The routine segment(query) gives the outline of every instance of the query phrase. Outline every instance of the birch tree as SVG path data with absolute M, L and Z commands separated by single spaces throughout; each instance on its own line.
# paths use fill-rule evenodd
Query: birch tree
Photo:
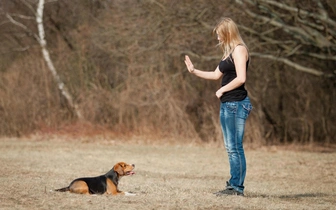
M 37 25 L 38 33 L 36 34 L 25 25 L 14 19 L 11 14 L 7 13 L 6 16 L 9 21 L 15 25 L 21 28 L 33 36 L 38 42 L 41 48 L 42 54 L 45 61 L 48 67 L 48 68 L 52 75 L 62 96 L 66 99 L 68 105 L 78 119 L 84 119 L 77 105 L 74 101 L 72 96 L 67 89 L 66 86 L 60 77 L 54 65 L 47 47 L 47 42 L 45 38 L 45 32 L 43 24 L 43 14 L 44 10 L 45 0 L 38 0 L 36 12 L 35 10 L 28 1 L 24 0 L 20 1 L 27 6 L 35 16 L 35 20 Z M 48 2 L 53 2 L 58 0 L 51 0 Z

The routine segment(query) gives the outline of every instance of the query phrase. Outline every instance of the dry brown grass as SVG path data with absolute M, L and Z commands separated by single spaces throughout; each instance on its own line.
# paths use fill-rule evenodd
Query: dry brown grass
M 26 139 L 4 138 L 0 139 L 0 202 L 0 209 L 334 209 L 336 204 L 335 197 L 336 193 L 336 151 L 322 152 L 312 152 L 292 150 L 288 151 L 274 147 L 255 150 L 250 149 L 246 151 L 248 168 L 245 197 L 216 197 L 212 193 L 222 189 L 229 173 L 227 158 L 222 146 L 210 145 L 198 145 L 182 142 L 178 144 L 159 143 L 153 144 L 147 144 L 140 141 L 128 141 L 114 140 L 101 137 L 70 140 L 64 137 L 49 137 L 45 136 Z M 106 173 L 118 160 L 136 164 L 136 175 L 123 178 L 119 186 L 121 190 L 134 192 L 138 195 L 133 197 L 119 196 L 87 196 L 68 193 L 53 192 L 49 190 L 67 186 L 72 179 L 83 176 L 94 176 Z

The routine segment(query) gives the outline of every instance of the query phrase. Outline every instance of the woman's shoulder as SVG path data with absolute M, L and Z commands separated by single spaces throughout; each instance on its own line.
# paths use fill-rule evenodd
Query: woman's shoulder
M 236 46 L 231 54 L 232 54 L 233 58 L 237 57 L 238 56 L 243 56 L 247 58 L 248 58 L 248 51 L 246 46 L 242 44 L 240 44 L 236 45 Z
M 245 52 L 243 51 L 247 52 L 248 51 L 246 46 L 243 44 L 237 44 L 233 50 L 232 54 L 237 51 L 242 52 L 242 51 Z

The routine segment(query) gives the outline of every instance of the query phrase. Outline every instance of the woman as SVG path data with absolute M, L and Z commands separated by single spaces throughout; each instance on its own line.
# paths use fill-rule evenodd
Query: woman
M 201 78 L 212 80 L 219 80 L 222 76 L 221 88 L 217 89 L 216 96 L 221 100 L 220 111 L 220 121 L 222 129 L 226 151 L 227 151 L 229 160 L 231 178 L 226 183 L 226 188 L 214 194 L 219 195 L 244 195 L 244 181 L 246 173 L 246 163 L 243 145 L 244 128 L 246 120 L 252 108 L 247 92 L 245 88 L 246 74 L 249 62 L 249 56 L 247 47 L 241 37 L 238 29 L 235 23 L 229 18 L 222 18 L 213 31 L 216 33 L 219 44 L 223 51 L 223 55 L 222 59 L 217 67 L 214 71 L 203 71 L 195 68 L 189 57 L 185 55 L 185 63 L 189 72 Z

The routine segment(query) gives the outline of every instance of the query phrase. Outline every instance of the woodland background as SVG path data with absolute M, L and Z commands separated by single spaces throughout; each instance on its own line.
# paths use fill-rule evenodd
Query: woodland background
M 215 95 L 221 81 L 206 81 L 189 74 L 183 61 L 185 54 L 189 54 L 197 69 L 214 70 L 222 55 L 221 50 L 216 47 L 217 39 L 211 32 L 220 17 L 229 16 L 238 24 L 242 36 L 249 48 L 251 59 L 246 86 L 254 108 L 247 122 L 246 141 L 258 145 L 292 143 L 319 143 L 325 145 L 336 143 L 336 79 L 336 0 L 285 0 L 280 2 L 269 0 L 94 0 L 46 0 L 44 7 L 43 22 L 48 51 L 57 73 L 55 78 L 41 53 L 36 20 L 36 11 L 38 0 L 0 0 L 0 136 L 21 136 L 41 132 L 60 132 L 80 127 L 83 134 L 92 129 L 117 135 L 133 135 L 154 136 L 158 138 L 188 138 L 206 142 L 223 141 L 218 118 L 219 102 Z M 69 92 L 70 99 L 65 97 L 64 91 Z

